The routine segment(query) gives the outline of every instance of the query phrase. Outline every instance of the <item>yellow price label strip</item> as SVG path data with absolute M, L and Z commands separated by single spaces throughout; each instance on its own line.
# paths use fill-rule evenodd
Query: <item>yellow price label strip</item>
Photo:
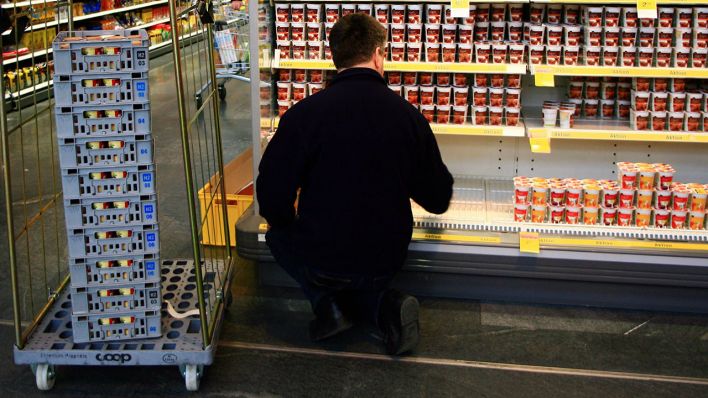
M 493 236 L 478 236 L 464 235 L 442 234 L 438 234 L 418 232 L 414 232 L 411 237 L 416 240 L 450 241 L 451 242 L 477 243 L 490 244 L 501 244 L 501 238 Z
M 469 7 L 470 3 L 470 0 L 451 0 L 451 16 L 455 18 L 466 18 L 470 16 L 470 11 Z
M 641 249 L 661 249 L 676 250 L 699 251 L 708 251 L 708 243 L 671 242 L 663 241 L 629 240 L 596 239 L 582 238 L 570 238 L 544 237 L 540 239 L 541 245 L 548 246 L 582 246 L 597 247 L 618 248 Z
M 520 232 L 519 236 L 520 242 L 520 252 L 529 253 L 540 254 L 540 237 L 539 233 L 529 232 Z
M 637 0 L 637 9 L 639 18 L 648 19 L 657 19 L 657 0 Z

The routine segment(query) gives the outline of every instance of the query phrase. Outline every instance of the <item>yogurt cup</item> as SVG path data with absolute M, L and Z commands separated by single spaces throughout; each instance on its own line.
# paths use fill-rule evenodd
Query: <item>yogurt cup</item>
M 624 7 L 623 9 L 621 22 L 623 27 L 631 27 L 636 28 L 638 24 L 638 11 L 636 7 Z
M 436 118 L 435 116 L 436 123 L 441 124 L 448 124 L 450 120 L 451 111 L 451 107 L 448 105 L 436 105 Z
M 684 127 L 686 131 L 692 131 L 690 132 L 700 131 L 701 119 L 701 113 L 697 112 L 686 112 L 685 115 L 685 127 Z
M 543 205 L 535 205 L 531 207 L 531 221 L 535 223 L 542 223 L 546 221 L 547 206 Z
M 559 65 L 561 60 L 562 48 L 561 46 L 557 46 L 548 45 L 546 48 L 546 64 L 551 65 Z
M 509 64 L 520 64 L 524 62 L 525 56 L 525 45 L 521 44 L 509 44 L 508 50 L 509 58 Z
M 601 216 L 602 224 L 606 226 L 611 226 L 616 224 L 617 220 L 617 216 L 618 210 L 614 208 L 601 208 Z
M 530 17 L 530 22 L 538 24 L 543 23 L 545 19 L 546 7 L 544 4 L 532 3 L 530 6 L 530 12 L 529 19 Z
M 402 4 L 393 4 L 389 7 L 391 11 L 390 18 L 392 24 L 401 24 L 405 23 L 406 6 Z M 342 7 L 344 10 L 344 6 L 352 6 L 347 4 L 343 4 Z
M 306 4 L 301 4 L 294 3 L 290 5 L 290 21 L 296 23 L 305 23 L 305 10 Z
M 598 207 L 600 203 L 600 187 L 595 185 L 585 185 L 583 188 L 583 207 Z
M 419 84 L 423 86 L 429 86 L 433 84 L 433 73 L 431 72 L 421 72 L 418 74 L 419 78 Z
M 457 45 L 458 51 L 458 62 L 461 63 L 471 63 L 472 61 L 472 44 L 469 44 L 461 43 Z
M 571 4 L 565 4 L 563 8 L 563 24 L 580 24 L 580 6 Z
M 321 21 L 322 5 L 315 3 L 307 3 L 306 6 L 306 22 L 316 23 L 320 23 Z
M 599 208 L 597 207 L 584 207 L 583 210 L 583 224 L 588 225 L 594 225 L 598 223 L 599 215 Z
M 566 207 L 565 212 L 565 223 L 568 224 L 574 225 L 579 223 L 580 219 L 581 208 L 577 207 Z
M 454 102 L 454 106 L 467 106 L 468 102 L 469 91 L 469 87 L 465 86 L 465 87 L 452 87 Z
M 493 126 L 499 126 L 503 124 L 504 108 L 502 107 L 489 107 L 489 124 Z
M 436 100 L 438 106 L 449 106 L 451 103 L 451 98 L 452 88 L 449 86 L 438 86 L 435 88 L 436 94 Z
M 461 106 L 453 106 L 452 109 L 453 110 L 452 117 L 452 123 L 460 125 L 465 123 L 466 121 L 467 115 L 467 111 L 468 107 L 465 105 Z
M 627 227 L 631 226 L 633 220 L 634 212 L 634 208 L 622 208 L 617 210 L 617 225 L 623 227 Z
M 620 28 L 616 27 L 605 27 L 604 30 L 604 36 L 603 45 L 607 50 L 607 47 L 616 47 L 622 44 L 620 32 Z
M 563 44 L 569 46 L 578 46 L 581 44 L 582 36 L 582 30 L 581 26 L 573 25 L 566 25 L 563 27 L 564 31 L 564 37 Z
M 524 222 L 526 221 L 529 214 L 529 206 L 524 204 L 517 204 L 514 208 L 514 221 L 517 222 Z
M 536 65 L 543 64 L 545 59 L 545 45 L 529 45 L 529 63 Z
M 672 195 L 671 191 L 656 191 L 655 196 L 655 208 L 660 209 L 670 209 L 671 205 L 671 201 Z
M 403 90 L 404 94 L 404 98 L 410 103 L 414 105 L 419 105 L 419 87 L 416 85 L 412 86 L 404 86 Z
M 638 187 L 638 177 L 639 171 L 637 168 L 629 167 L 618 167 L 619 174 L 620 178 L 620 183 L 621 189 L 626 190 L 636 190 Z M 641 205 L 637 207 L 642 207 Z
M 615 27 L 619 26 L 619 23 L 622 9 L 619 7 L 605 7 L 604 14 L 604 27 Z
M 473 27 L 470 25 L 459 25 L 458 28 L 458 43 L 463 44 L 472 44 L 473 40 Z
M 635 47 L 636 45 L 637 28 L 631 27 L 624 27 L 621 29 L 620 38 L 621 38 L 620 43 L 622 47 Z
M 506 29 L 507 23 L 502 21 L 503 22 L 490 22 L 489 36 L 492 41 L 501 41 L 505 40 L 506 36 Z
M 472 114 L 472 121 L 474 125 L 488 125 L 488 108 L 485 106 L 475 106 L 471 108 Z
M 644 209 L 648 209 L 652 208 L 653 194 L 653 190 L 637 190 L 637 208 Z
M 676 13 L 674 7 L 659 7 L 657 13 L 658 17 L 657 18 L 658 27 L 663 28 L 670 28 L 674 26 L 674 21 Z
M 615 47 L 605 47 L 603 51 L 603 66 L 617 66 L 619 58 L 619 48 Z
M 506 4 L 502 3 L 492 3 L 490 7 L 490 13 L 489 17 L 491 22 L 505 21 L 507 8 Z
M 674 211 L 672 212 L 671 213 L 671 228 L 674 229 L 684 229 L 686 224 L 687 218 L 687 212 L 685 211 Z
M 436 44 L 440 43 L 441 31 L 441 25 L 439 24 L 427 23 L 429 24 L 425 24 L 425 34 L 426 40 L 425 38 L 426 43 Z
M 440 44 L 429 43 L 425 43 L 425 52 L 426 62 L 440 62 L 441 58 L 441 48 Z
M 673 28 L 658 28 L 656 34 L 656 42 L 657 46 L 665 48 L 672 47 L 674 35 L 674 31 Z
M 419 23 L 410 23 L 406 25 L 407 43 L 422 43 L 423 25 Z
M 496 43 L 492 45 L 492 63 L 499 64 L 506 63 L 507 59 L 508 47 L 506 43 Z
M 706 189 L 700 188 L 702 189 L 695 189 L 691 192 L 690 201 L 690 211 L 698 211 L 705 212 L 706 208 L 706 197 L 707 199 Z
M 468 79 L 466 74 L 464 73 L 455 73 L 453 76 L 453 85 L 457 87 L 462 87 L 467 88 L 468 84 Z
M 391 50 L 391 61 L 396 62 L 403 62 L 405 57 L 405 43 L 401 42 L 392 42 L 391 44 L 390 42 Z
M 694 212 L 689 212 L 689 229 L 694 230 L 700 230 L 704 229 L 706 212 L 701 211 Z
M 427 106 L 434 105 L 435 90 L 435 86 L 420 86 L 420 105 L 423 106 L 423 105 Z
M 691 58 L 692 56 L 691 65 L 694 68 L 705 68 L 708 60 L 708 48 L 693 48 Z
M 651 223 L 651 216 L 652 212 L 651 209 L 636 209 L 635 214 L 635 226 L 642 228 L 648 227 Z
M 620 208 L 634 208 L 634 203 L 635 189 L 621 189 L 618 193 L 618 204 Z
M 443 14 L 443 4 L 426 4 L 426 19 L 427 23 L 432 24 L 440 24 L 442 20 Z
M 390 17 L 390 4 L 385 4 L 378 3 L 373 5 L 374 11 L 374 16 L 379 22 L 383 24 L 387 24 L 391 22 Z M 328 16 L 327 22 L 337 22 L 335 21 L 330 21 Z
M 403 84 L 408 86 L 417 85 L 418 83 L 418 76 L 417 72 L 403 72 L 402 75 Z
M 490 27 L 489 22 L 477 22 L 474 26 L 473 34 L 475 41 L 484 41 L 488 40 L 490 31 Z M 455 24 L 450 26 L 456 26 Z
M 436 84 L 439 86 L 446 86 L 450 85 L 450 73 L 437 73 L 435 74 Z
M 584 42 L 586 46 L 598 47 L 602 46 L 602 41 L 603 29 L 600 27 L 591 27 L 585 29 L 585 38 Z
M 564 220 L 564 215 L 565 211 L 564 207 L 560 206 L 550 206 L 549 209 L 549 221 L 554 224 L 559 224 L 563 222 Z
M 435 111 L 435 105 L 422 105 L 420 106 L 421 112 L 424 117 L 428 122 L 429 123 L 434 123 Z
M 588 66 L 600 66 L 601 54 L 601 47 L 587 46 L 583 48 L 585 50 L 584 54 L 585 64 Z
M 655 112 L 663 112 L 667 111 L 668 105 L 668 93 L 664 92 L 653 92 L 651 98 L 651 110 Z
M 559 25 L 546 25 L 546 43 L 551 46 L 558 46 L 562 44 L 563 40 L 563 27 Z
M 474 48 L 475 48 L 476 62 L 479 63 L 490 63 L 492 56 L 491 44 L 487 43 L 475 43 Z
M 407 23 L 412 24 L 419 24 L 422 22 L 423 6 L 422 4 L 409 4 L 406 6 L 407 12 Z
M 442 62 L 447 63 L 454 63 L 456 60 L 457 45 L 453 43 L 443 43 L 442 46 Z
M 507 22 L 507 31 L 508 37 L 510 41 L 521 42 L 523 39 L 523 22 Z
M 519 125 L 520 113 L 520 108 L 512 108 L 508 107 L 506 108 L 505 109 L 505 125 L 508 126 L 517 126 Z
M 410 43 L 410 42 L 406 44 L 406 54 L 407 62 L 421 62 L 421 55 L 422 43 L 420 42 Z
M 672 201 L 673 205 L 672 210 L 677 211 L 687 211 L 689 208 L 688 201 L 689 203 L 690 191 L 687 189 L 677 190 L 672 192 Z
M 596 118 L 599 114 L 599 100 L 593 99 L 585 99 L 583 102 L 583 113 L 586 118 Z

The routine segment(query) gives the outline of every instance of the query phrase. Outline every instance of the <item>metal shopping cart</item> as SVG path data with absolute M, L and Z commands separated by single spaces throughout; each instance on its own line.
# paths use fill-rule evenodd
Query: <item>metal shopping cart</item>
M 74 138 L 58 143 L 59 129 L 75 134 L 91 134 L 95 130 L 82 128 L 89 122 L 98 130 L 121 129 L 121 139 L 149 151 L 143 144 L 150 133 L 150 114 L 143 114 L 146 104 L 110 104 L 110 110 L 90 110 L 87 104 L 80 113 L 70 106 L 55 107 L 64 97 L 73 100 L 77 96 L 55 95 L 53 103 L 48 91 L 32 93 L 33 104 L 11 113 L 0 106 L 0 148 L 4 194 L 0 200 L 7 223 L 0 235 L 6 242 L 9 261 L 9 278 L 0 279 L 0 290 L 12 292 L 12 308 L 0 308 L 4 317 L 14 317 L 14 360 L 17 365 L 30 365 L 40 390 L 50 390 L 54 384 L 54 367 L 63 365 L 104 366 L 175 366 L 182 372 L 188 390 L 197 391 L 204 370 L 214 359 L 221 324 L 231 296 L 229 288 L 233 270 L 231 246 L 214 248 L 200 244 L 203 235 L 229 234 L 226 202 L 217 199 L 225 196 L 221 132 L 215 86 L 207 83 L 215 80 L 213 24 L 199 19 L 198 3 L 188 7 L 169 0 L 173 36 L 172 46 L 179 115 L 179 135 L 181 139 L 189 226 L 184 242 L 189 248 L 189 259 L 165 260 L 141 248 L 150 246 L 150 240 L 142 230 L 148 225 L 124 226 L 131 234 L 117 236 L 112 233 L 87 232 L 89 228 L 67 228 L 71 219 L 83 224 L 86 217 L 73 217 L 66 200 L 62 200 L 62 181 L 75 178 L 63 172 L 66 144 L 70 144 L 68 160 L 75 161 L 139 159 L 136 149 L 128 156 L 76 156 L 78 150 L 128 151 L 128 147 L 77 146 Z M 72 47 L 77 40 L 60 40 L 53 51 L 54 61 L 79 64 L 81 72 L 89 70 L 84 64 L 109 68 L 119 65 L 147 69 L 145 61 L 148 42 L 144 31 L 126 31 L 132 40 L 113 39 L 122 31 L 105 32 L 85 48 Z M 157 284 L 162 292 L 144 296 L 157 302 L 157 308 L 140 314 L 103 317 L 93 322 L 87 315 L 88 328 L 73 319 L 72 312 L 78 307 L 75 293 L 85 294 L 96 303 L 113 303 L 114 285 L 102 285 L 108 279 L 108 283 Z M 68 252 L 89 245 L 105 251 L 111 259 L 85 254 L 83 262 L 77 262 Z M 207 183 L 211 184 L 214 194 L 205 199 L 204 210 L 197 206 L 196 192 Z M 72 84 L 71 74 L 66 82 L 72 90 L 116 90 L 124 86 L 97 87 Z M 153 181 L 153 166 L 134 166 L 147 171 L 140 177 L 134 177 L 138 185 Z M 104 175 L 127 177 L 130 172 L 94 173 L 88 180 L 103 184 Z M 189 99 L 198 90 L 203 90 L 204 104 L 195 108 Z M 145 235 L 144 242 L 113 244 L 106 240 L 135 239 Z M 97 119 L 131 117 L 124 123 L 103 123 Z M 90 102 L 98 98 L 123 99 L 122 95 L 102 96 L 81 95 Z M 205 213 L 210 210 L 223 212 L 219 223 Z M 110 212 L 127 212 L 131 207 L 111 207 Z M 64 32 L 74 38 L 91 32 Z M 70 285 L 78 284 L 81 280 L 86 287 L 82 292 Z M 157 238 L 157 225 L 152 225 L 153 245 Z M 121 185 L 117 182 L 113 185 L 101 185 L 104 191 Z M 74 164 L 78 177 L 87 171 Z M 140 124 L 148 128 L 136 137 Z M 4 86 L 0 85 L 0 99 L 6 94 Z M 97 208 L 90 204 L 83 209 L 90 212 Z M 96 47 L 100 40 L 115 40 Z M 69 119 L 54 118 L 66 112 Z M 116 107 L 130 107 L 119 114 Z M 151 126 L 169 132 L 165 126 Z M 179 231 L 163 232 L 175 236 Z M 103 240 L 98 246 L 89 242 Z M 123 215 L 120 220 L 134 219 Z
M 248 40 L 249 34 L 249 18 L 247 12 L 233 10 L 229 4 L 220 6 L 215 15 L 214 32 L 215 61 L 216 69 L 217 89 L 220 100 L 225 100 L 227 95 L 225 84 L 228 79 L 232 79 L 245 82 L 250 82 L 248 75 L 250 68 Z M 194 95 L 198 107 L 202 105 L 203 92 L 209 88 L 205 86 Z

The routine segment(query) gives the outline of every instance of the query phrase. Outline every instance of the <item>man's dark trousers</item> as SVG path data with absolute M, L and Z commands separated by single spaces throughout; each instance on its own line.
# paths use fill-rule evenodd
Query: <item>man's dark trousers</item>
M 279 228 L 271 228 L 266 235 L 266 240 L 271 252 L 280 266 L 294 279 L 298 282 L 311 305 L 313 310 L 317 316 L 319 302 L 325 298 L 334 298 L 348 316 L 369 322 L 374 325 L 378 325 L 379 305 L 383 294 L 388 288 L 396 272 L 390 272 L 379 275 L 364 275 L 352 273 L 340 273 L 324 272 L 311 267 L 291 250 L 288 245 L 289 240 L 285 238 L 287 232 Z

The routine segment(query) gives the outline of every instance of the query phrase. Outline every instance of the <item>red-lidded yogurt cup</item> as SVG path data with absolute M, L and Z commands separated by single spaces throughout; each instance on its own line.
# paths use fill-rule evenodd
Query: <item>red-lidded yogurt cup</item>
M 631 226 L 634 216 L 634 208 L 619 208 L 617 214 L 617 225 L 623 227 L 627 227 Z
M 529 207 L 531 207 L 527 204 L 516 204 L 514 210 L 514 221 L 517 222 L 525 222 L 527 219 L 529 215 Z
M 672 192 L 672 196 L 673 210 L 678 211 L 687 211 L 689 208 L 689 204 L 690 190 L 684 188 L 682 189 L 677 189 Z
M 461 106 L 453 106 L 452 109 L 452 123 L 460 125 L 465 123 L 466 122 L 467 114 L 467 107 L 468 106 L 465 105 Z
M 565 214 L 565 223 L 568 224 L 575 225 L 573 224 L 578 224 L 580 220 L 580 216 L 581 208 L 577 207 L 566 207 Z
M 656 191 L 655 196 L 655 208 L 662 209 L 670 209 L 671 205 L 671 201 L 672 195 L 671 191 Z
M 687 212 L 685 211 L 674 211 L 672 212 L 671 213 L 671 228 L 674 229 L 684 229 L 686 224 L 687 218 Z
M 611 226 L 616 224 L 618 210 L 615 208 L 601 208 L 601 216 L 602 224 L 606 226 Z
M 502 107 L 489 107 L 489 124 L 493 126 L 498 126 L 502 125 L 503 120 L 504 108 Z

